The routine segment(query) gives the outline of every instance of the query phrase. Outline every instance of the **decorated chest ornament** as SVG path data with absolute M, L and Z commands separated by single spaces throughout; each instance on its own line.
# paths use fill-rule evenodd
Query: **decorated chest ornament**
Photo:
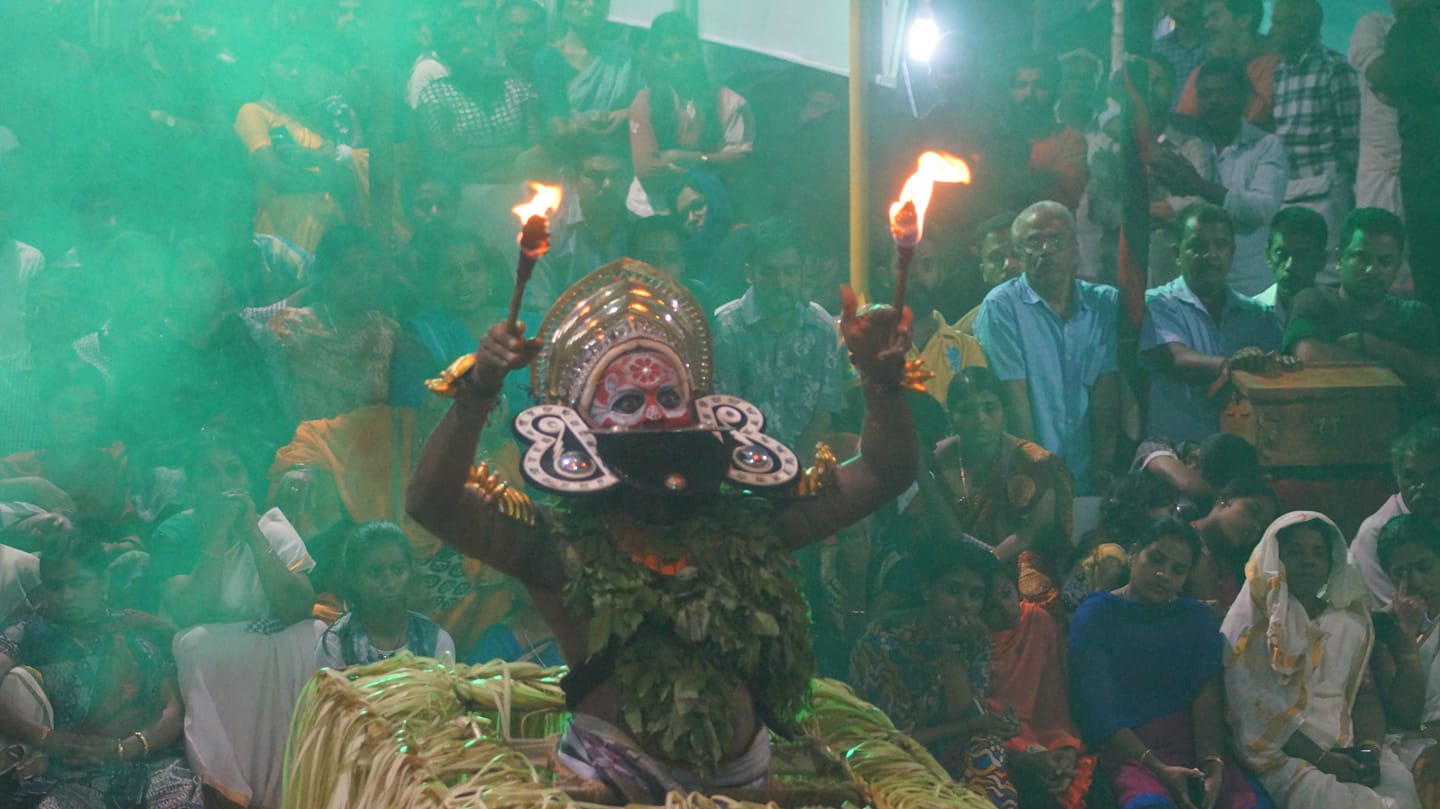
M 549 311 L 537 334 L 544 346 L 532 369 L 532 389 L 540 403 L 520 413 L 514 421 L 515 432 L 528 446 L 522 461 L 522 471 L 531 484 L 559 494 L 581 494 L 603 492 L 621 484 L 660 496 L 700 496 L 712 494 L 726 481 L 751 489 L 777 488 L 793 483 L 801 472 L 798 458 L 788 447 L 763 432 L 764 419 L 757 407 L 737 397 L 711 393 L 713 366 L 711 340 L 706 314 L 688 290 L 675 279 L 638 261 L 622 259 L 590 273 L 561 295 Z

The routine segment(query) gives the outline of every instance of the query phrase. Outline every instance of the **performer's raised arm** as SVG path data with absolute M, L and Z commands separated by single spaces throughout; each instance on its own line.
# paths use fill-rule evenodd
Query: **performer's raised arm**
M 480 342 L 474 366 L 457 379 L 454 404 L 427 440 L 406 495 L 406 512 L 421 525 L 451 546 L 526 584 L 554 589 L 564 581 L 558 552 L 543 530 L 504 516 L 483 494 L 466 487 L 476 448 L 487 419 L 499 399 L 506 374 L 530 364 L 540 345 L 508 331 L 504 323 L 493 326 Z
M 891 306 L 876 306 L 858 312 L 854 293 L 848 286 L 841 291 L 843 306 L 841 328 L 852 362 L 861 375 L 865 408 L 859 454 L 837 470 L 835 485 L 822 489 L 817 497 L 795 500 L 780 513 L 783 535 L 797 548 L 822 538 L 861 519 L 904 491 L 915 479 L 919 463 L 917 436 L 902 384 L 913 313 L 907 306 L 902 313 Z

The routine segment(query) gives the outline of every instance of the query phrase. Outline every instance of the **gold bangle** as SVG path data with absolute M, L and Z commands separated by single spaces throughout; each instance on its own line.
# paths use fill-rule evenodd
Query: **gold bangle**
M 1139 759 L 1139 763 L 1143 766 L 1145 766 L 1146 759 L 1153 756 L 1153 752 L 1151 749 L 1147 748 L 1142 754 Z
M 146 737 L 142 731 L 137 730 L 130 735 L 133 737 L 138 738 L 142 746 L 142 758 L 148 758 L 150 751 L 148 741 Z

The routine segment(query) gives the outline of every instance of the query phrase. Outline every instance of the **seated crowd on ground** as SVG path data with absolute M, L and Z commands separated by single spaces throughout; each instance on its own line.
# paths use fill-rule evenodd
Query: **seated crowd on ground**
M 364 1 L 149 0 L 98 24 L 86 3 L 15 0 L 0 37 L 0 377 L 0 805 L 27 807 L 280 807 L 290 713 L 310 675 L 410 654 L 453 661 L 567 663 L 524 586 L 443 543 L 404 512 L 420 449 L 450 404 L 424 386 L 506 315 L 515 278 L 507 263 L 530 180 L 562 187 L 550 245 L 518 310 L 529 334 L 568 286 L 611 261 L 632 257 L 684 282 L 711 317 L 715 391 L 746 398 L 804 462 L 856 451 L 861 383 L 835 330 L 847 252 L 844 83 L 813 70 L 767 63 L 720 80 L 694 21 L 673 11 L 636 30 L 610 22 L 608 0 L 422 0 L 395 4 L 404 22 L 386 50 Z M 921 83 L 931 109 L 880 90 L 873 187 L 898 186 L 920 148 L 950 151 L 971 163 L 972 185 L 937 188 L 909 281 L 915 357 L 936 375 L 910 397 L 923 452 L 917 483 L 866 521 L 800 554 L 820 674 L 844 680 L 930 750 L 956 781 L 1002 808 L 1440 807 L 1440 93 L 1440 2 L 1405 0 L 1360 20 L 1345 55 L 1323 45 L 1319 0 L 1275 0 L 1265 35 L 1261 0 L 1168 0 L 1154 5 L 1157 36 L 1126 53 L 1107 79 L 1109 2 L 1062 21 L 942 36 Z M 1273 380 L 1336 363 L 1393 379 L 1397 419 L 1343 428 L 1388 431 L 1390 466 L 1284 467 L 1233 429 L 1237 374 Z M 511 374 L 474 460 L 523 486 L 511 418 L 532 403 L 521 374 Z M 889 300 L 891 252 L 866 256 L 875 300 Z M 1017 44 L 982 65 L 976 42 Z

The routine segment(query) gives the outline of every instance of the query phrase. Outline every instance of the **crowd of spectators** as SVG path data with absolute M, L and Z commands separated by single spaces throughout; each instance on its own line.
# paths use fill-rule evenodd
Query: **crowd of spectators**
M 507 312 L 516 206 L 539 180 L 563 188 L 551 242 L 520 307 L 530 333 L 565 288 L 600 266 L 628 256 L 682 280 L 712 316 L 715 388 L 758 405 L 769 433 L 811 461 L 823 441 L 843 457 L 859 431 L 859 390 L 835 329 L 847 253 L 844 85 L 816 71 L 772 65 L 723 77 L 691 18 L 667 11 L 642 30 L 611 23 L 607 0 L 409 0 L 387 21 L 366 0 L 157 0 L 111 4 L 13 0 L 0 15 L 0 612 L 0 804 L 30 807 L 280 807 L 283 754 L 294 700 L 312 672 L 412 654 L 561 664 L 554 640 L 521 586 L 438 541 L 403 512 L 419 449 L 448 404 L 423 387 Z M 867 522 L 801 555 L 821 672 L 848 680 L 996 807 L 1440 807 L 1440 525 L 1440 291 L 1440 2 L 1401 0 L 1358 21 L 1347 55 L 1324 46 L 1319 0 L 1274 0 L 1267 31 L 1262 0 L 1165 0 L 1153 13 L 1154 39 L 1110 64 L 1104 2 L 1061 24 L 1036 11 L 1020 24 L 1001 11 L 942 40 L 916 82 L 929 107 L 878 91 L 874 188 L 896 186 L 921 149 L 949 151 L 970 163 L 972 184 L 938 187 L 909 283 L 915 350 L 935 376 L 912 401 L 925 453 L 917 485 Z M 1219 429 L 1232 371 L 1279 374 L 1330 362 L 1384 365 L 1404 384 L 1388 500 L 1359 485 L 1329 514 L 1294 510 L 1254 446 Z M 522 374 L 513 375 L 475 459 L 522 483 L 509 417 L 531 404 Z M 888 300 L 890 254 L 867 255 L 874 299 Z M 932 2 L 963 15 L 987 4 Z

